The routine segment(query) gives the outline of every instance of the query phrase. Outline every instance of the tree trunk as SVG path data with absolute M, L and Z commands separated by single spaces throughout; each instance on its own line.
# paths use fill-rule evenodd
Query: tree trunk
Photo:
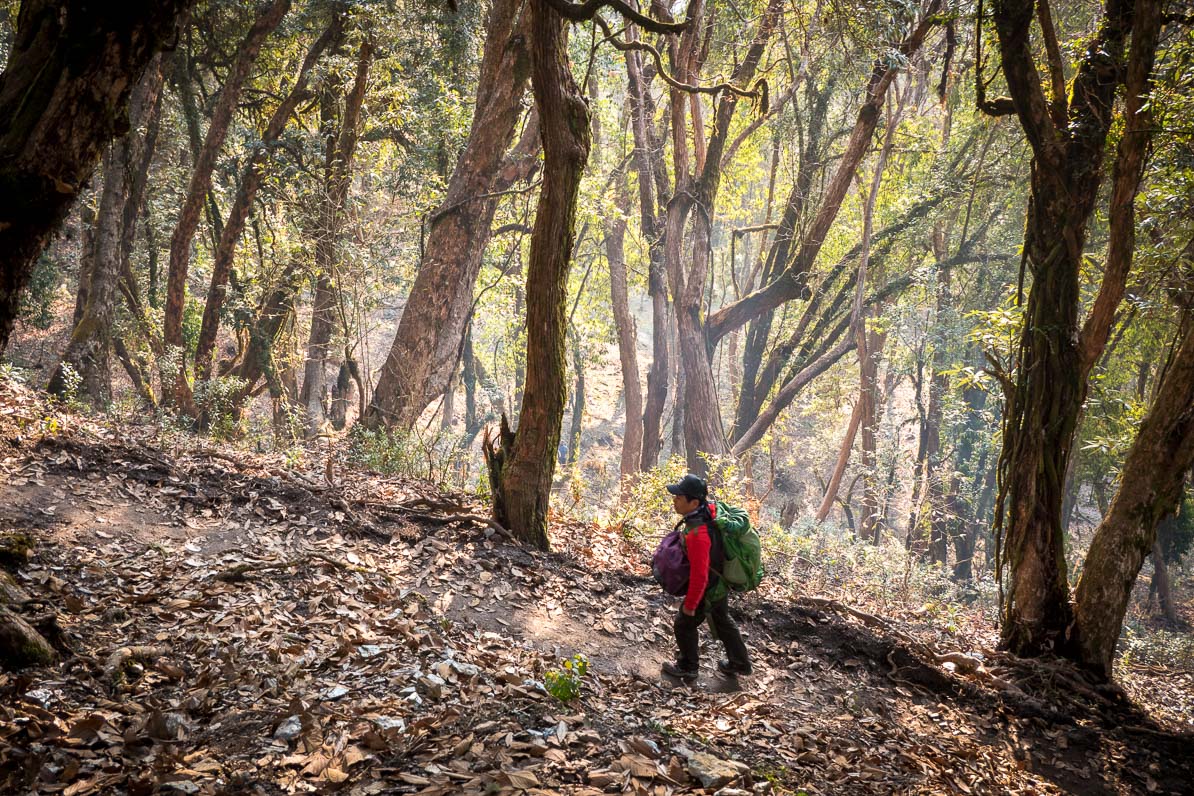
M 527 384 L 516 433 L 511 433 L 503 421 L 500 451 L 486 439 L 485 451 L 493 489 L 495 518 L 523 542 L 543 550 L 549 548 L 546 519 L 565 400 L 565 358 L 567 281 L 575 235 L 575 215 L 580 182 L 590 149 L 590 119 L 588 107 L 573 77 L 568 59 L 564 21 L 544 0 L 531 0 L 528 6 L 530 26 L 531 83 L 539 114 L 544 162 L 543 180 L 532 237 L 527 279 Z
M 91 174 L 107 143 L 128 130 L 126 110 L 130 94 L 152 56 L 164 46 L 191 2 L 187 0 L 132 0 L 120 3 L 65 3 L 58 0 L 25 0 L 20 7 L 15 36 L 0 82 L 0 119 L 6 120 L 0 134 L 0 354 L 5 349 L 18 312 L 19 300 L 38 256 Z
M 618 184 L 618 212 L 608 217 L 605 235 L 605 244 L 610 277 L 611 302 L 617 336 L 625 405 L 625 421 L 620 464 L 621 495 L 630 485 L 631 479 L 640 471 L 643 446 L 643 401 L 637 354 L 637 330 L 629 305 L 624 245 L 626 229 L 625 212 L 629 209 L 624 176 Z
M 63 397 L 68 387 L 67 368 L 80 378 L 80 391 L 95 407 L 103 407 L 112 401 L 110 361 L 118 281 L 124 256 L 125 226 L 129 223 L 135 224 L 136 213 L 128 214 L 125 207 L 131 200 L 132 166 L 139 163 L 143 147 L 140 129 L 148 123 L 155 108 L 163 80 L 162 57 L 155 55 L 141 80 L 133 91 L 129 104 L 130 131 L 111 145 L 105 158 L 104 182 L 96 224 L 95 246 L 87 279 L 86 301 L 59 364 L 48 382 L 47 391 Z
M 465 392 L 465 432 L 466 436 L 474 435 L 479 429 L 479 422 L 476 402 L 477 372 L 470 325 L 466 330 L 462 356 L 461 377 Z
M 311 325 L 309 333 L 300 402 L 306 409 L 308 435 L 314 435 L 323 423 L 327 410 L 326 359 L 335 324 L 338 283 L 337 276 L 337 243 L 349 193 L 352 165 L 359 133 L 359 122 L 373 56 L 373 44 L 367 37 L 359 47 L 354 83 L 345 100 L 337 132 L 335 125 L 337 99 L 331 86 L 325 88 L 321 98 L 325 145 L 324 184 L 325 196 L 320 208 L 315 254 L 316 281 Z
M 692 175 L 688 173 L 688 148 L 680 143 L 685 129 L 676 107 L 684 107 L 681 92 L 672 90 L 674 156 L 678 195 L 683 187 L 684 203 L 673 197 L 668 216 L 668 271 L 677 323 L 681 366 L 684 371 L 684 424 L 686 457 L 689 471 L 704 476 L 708 468 L 708 457 L 720 457 L 730 452 L 722 421 L 717 388 L 713 376 L 711 351 L 705 332 L 703 300 L 709 278 L 712 218 L 724 166 L 723 160 L 731 124 L 740 100 L 737 94 L 727 91 L 721 93 L 715 106 L 711 132 L 706 142 L 703 137 L 704 123 L 694 96 L 689 104 L 695 141 Z M 777 24 L 782 6 L 781 0 L 770 0 L 758 24 L 749 48 L 730 76 L 730 82 L 738 86 L 747 85 L 753 80 L 771 35 Z M 690 208 L 694 210 L 692 217 L 692 255 L 689 268 L 684 273 L 678 262 L 680 231 Z M 695 59 L 688 78 L 696 82 Z M 701 16 L 690 7 L 689 12 L 695 18 Z
M 860 400 L 855 405 L 832 472 L 816 516 L 818 523 L 824 522 L 828 516 L 836 500 L 838 493 L 863 416 L 864 408 Z
M 1152 406 L 1139 427 L 1138 435 L 1127 455 L 1121 473 L 1120 484 L 1108 512 L 1095 532 L 1075 593 L 1073 646 L 1078 660 L 1104 677 L 1110 677 L 1115 650 L 1132 588 L 1145 557 L 1154 549 L 1157 525 L 1179 508 L 1187 471 L 1194 465 L 1194 319 L 1186 316 L 1181 338 L 1160 380 Z
M 177 370 L 173 374 L 173 389 L 163 386 L 163 396 L 175 395 L 180 398 L 184 411 L 193 412 L 186 377 L 182 329 L 183 313 L 192 242 L 210 186 L 215 163 L 227 134 L 242 88 L 265 40 L 280 23 L 290 6 L 292 0 L 274 0 L 263 7 L 237 49 L 237 53 L 211 112 L 208 131 L 194 165 L 188 187 L 171 240 L 163 334 L 165 344 L 178 350 Z
M 1154 567 L 1154 572 L 1149 592 L 1156 591 L 1161 612 L 1166 621 L 1173 625 L 1177 625 L 1180 621 L 1173 599 L 1171 581 L 1168 570 L 1168 565 L 1165 559 L 1158 539 L 1154 539 L 1151 555 Z
M 958 581 L 971 579 L 973 574 L 973 560 L 977 537 L 976 518 L 979 508 L 979 491 L 977 483 L 972 491 L 972 499 L 967 503 L 962 496 L 963 475 L 970 475 L 972 482 L 978 480 L 973 476 L 983 468 L 983 458 L 976 468 L 971 462 L 975 447 L 983 428 L 981 411 L 985 403 L 987 394 L 985 390 L 973 386 L 963 390 L 962 397 L 966 410 L 966 424 L 956 444 L 956 456 L 946 502 L 950 516 L 949 524 L 955 559 L 953 577 Z
M 819 172 L 820 151 L 828 117 L 828 107 L 836 81 L 832 76 L 823 90 L 815 92 L 814 81 L 809 81 L 808 88 L 810 99 L 805 144 L 800 153 L 799 169 L 760 276 L 762 283 L 770 283 L 785 267 L 805 214 L 815 175 Z M 759 373 L 770 336 L 774 309 L 760 314 L 748 324 L 742 360 L 742 384 L 730 436 L 736 443 L 757 420 L 772 383 L 760 384 Z M 752 279 L 747 290 L 752 292 L 755 286 Z
M 861 443 L 860 447 L 863 484 L 862 513 L 858 530 L 859 539 L 877 542 L 883 525 L 880 509 L 881 502 L 877 456 L 877 431 L 879 420 L 878 406 L 879 390 L 877 378 L 879 361 L 881 357 L 886 339 L 886 332 L 866 331 L 865 355 L 860 363 L 860 382 L 859 401 L 862 406 L 862 414 L 860 428 Z
M 643 439 L 639 469 L 645 471 L 657 465 L 663 442 L 662 425 L 667 398 L 670 368 L 669 338 L 665 331 L 668 326 L 668 308 L 665 257 L 666 242 L 664 225 L 657 208 L 670 190 L 664 159 L 663 143 L 654 131 L 655 104 L 644 77 L 640 53 L 634 49 L 625 52 L 628 80 L 628 95 L 631 126 L 634 141 L 633 162 L 637 175 L 641 232 L 648 242 L 648 289 L 652 310 L 652 356 L 647 375 L 647 388 L 642 417 Z M 627 39 L 634 40 L 637 29 L 632 27 L 627 30 Z
M 328 28 L 310 47 L 289 92 L 274 111 L 241 172 L 238 190 L 220 234 L 213 258 L 211 282 L 207 295 L 195 356 L 195 381 L 210 379 L 220 313 L 226 294 L 226 286 L 232 269 L 235 252 L 264 175 L 265 164 L 271 149 L 281 135 L 299 103 L 308 98 L 307 85 L 311 71 L 325 50 L 338 48 L 343 23 L 342 16 L 337 14 Z
M 941 435 L 944 422 L 944 403 L 948 385 L 945 371 L 947 367 L 944 340 L 940 337 L 934 342 L 930 363 L 928 406 L 926 416 L 926 498 L 928 509 L 929 539 L 929 556 L 931 561 L 943 565 L 947 564 L 950 533 L 942 453 Z M 936 323 L 942 327 L 951 306 L 949 269 L 937 267 Z M 943 223 L 938 222 L 933 231 L 933 248 L 938 265 L 945 259 L 946 245 Z
M 574 334 L 572 336 L 574 370 L 576 375 L 575 387 L 572 398 L 572 408 L 570 428 L 566 444 L 566 453 L 564 463 L 569 466 L 575 464 L 580 457 L 584 415 L 586 400 L 586 388 L 584 362 L 584 358 L 578 335 Z
M 277 372 L 274 349 L 284 330 L 294 319 L 296 298 L 301 288 L 302 280 L 298 262 L 292 260 L 285 268 L 274 284 L 264 291 L 249 332 L 249 341 L 246 353 L 233 374 L 243 385 L 234 402 L 233 414 L 239 420 L 245 403 L 254 391 L 259 380 L 265 375 L 276 402 L 287 405 L 278 407 L 279 412 L 289 412 L 289 401 L 297 399 L 297 391 L 288 392 L 283 389 L 274 389 L 284 381 Z
M 442 391 L 459 358 L 465 330 L 469 322 L 475 284 L 490 235 L 498 194 L 528 175 L 534 160 L 535 125 L 529 123 L 522 142 L 504 163 L 503 158 L 514 137 L 529 73 L 523 4 L 520 0 L 495 0 L 490 11 L 470 136 L 454 171 L 442 204 L 429 219 L 427 247 L 399 323 L 397 335 L 381 370 L 365 423 L 409 429 L 427 406 Z
M 1019 655 L 1037 655 L 1061 646 L 1072 622 L 1062 524 L 1065 478 L 1089 370 L 1081 358 L 1090 341 L 1081 342 L 1078 327 L 1079 281 L 1087 224 L 1097 199 L 1107 134 L 1112 123 L 1115 93 L 1123 67 L 1124 45 L 1135 15 L 1140 26 L 1133 47 L 1133 69 L 1147 59 L 1150 73 L 1156 37 L 1140 39 L 1139 31 L 1159 26 L 1144 21 L 1149 14 L 1160 20 L 1154 0 L 1109 0 L 1096 39 L 1089 47 L 1073 81 L 1068 118 L 1057 125 L 1045 100 L 1029 39 L 1035 4 L 1032 0 L 1000 0 L 994 14 L 1004 74 L 1015 110 L 1034 152 L 1022 263 L 1032 279 L 1015 366 L 1015 382 L 1004 415 L 1001 491 L 996 514 L 998 569 L 1003 587 L 1002 644 Z
M 875 61 L 866 89 L 866 99 L 860 109 L 837 168 L 826 186 L 821 203 L 801 242 L 799 249 L 775 278 L 762 288 L 710 314 L 705 326 L 711 346 L 731 331 L 805 293 L 808 275 L 834 222 L 850 184 L 860 163 L 870 147 L 872 136 L 880 118 L 887 90 L 900 68 L 886 56 Z M 905 56 L 910 56 L 919 50 L 928 31 L 935 23 L 941 0 L 932 0 L 919 21 L 897 49 Z

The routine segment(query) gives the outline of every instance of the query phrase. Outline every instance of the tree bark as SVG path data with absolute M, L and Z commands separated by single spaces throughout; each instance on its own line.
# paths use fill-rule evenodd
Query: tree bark
M 1001 493 L 996 514 L 998 569 L 1003 587 L 1002 645 L 1016 654 L 1031 656 L 1061 647 L 1072 619 L 1061 520 L 1065 478 L 1086 382 L 1079 341 L 1078 310 L 1080 303 L 1079 277 L 1087 224 L 1096 202 L 1107 134 L 1114 119 L 1113 103 L 1123 66 L 1124 45 L 1135 15 L 1160 14 L 1152 0 L 1108 0 L 1100 29 L 1081 62 L 1073 84 L 1066 126 L 1058 128 L 1052 120 L 1032 54 L 1030 31 L 1035 5 L 1032 0 L 999 0 L 994 15 L 1004 73 L 1014 108 L 1034 153 L 1022 265 L 1032 278 L 1017 356 L 1014 387 L 1007 396 L 1001 462 Z M 1152 56 L 1156 37 L 1133 46 L 1133 61 Z
M 1180 621 L 1172 595 L 1172 588 L 1168 568 L 1158 539 L 1154 539 L 1151 555 L 1154 567 L 1154 572 L 1150 586 L 1150 591 L 1156 591 L 1161 612 L 1166 621 L 1173 625 L 1177 625 Z
M 398 331 L 378 379 L 365 423 L 409 429 L 432 400 L 441 393 L 458 361 L 475 288 L 498 199 L 494 194 L 508 190 L 518 178 L 528 178 L 534 159 L 535 124 L 529 124 L 521 144 L 503 161 L 523 111 L 521 105 L 529 73 L 523 4 L 520 0 L 495 0 L 490 11 L 470 136 L 451 177 L 444 201 L 429 220 L 427 247 L 399 323 Z
M 0 81 L 0 119 L 6 120 L 0 134 L 0 353 L 5 349 L 18 312 L 20 298 L 38 256 L 83 187 L 107 144 L 128 129 L 126 110 L 130 94 L 153 55 L 166 44 L 191 0 L 132 1 L 119 3 L 85 3 L 80 0 L 26 0 L 21 4 L 13 46 Z
M 141 80 L 133 91 L 129 104 L 130 131 L 112 144 L 105 158 L 104 181 L 96 223 L 95 247 L 87 277 L 86 301 L 59 364 L 49 379 L 47 391 L 58 396 L 64 396 L 68 388 L 67 368 L 80 377 L 80 392 L 97 408 L 111 403 L 111 351 L 118 281 L 124 256 L 125 227 L 135 222 L 136 214 L 126 213 L 126 206 L 131 200 L 132 166 L 139 163 L 145 143 L 140 130 L 151 121 L 163 80 L 162 57 L 155 55 Z
M 262 180 L 267 159 L 298 105 L 309 97 L 307 85 L 312 69 L 326 50 L 337 48 L 343 25 L 342 15 L 337 14 L 330 25 L 310 47 L 289 92 L 274 111 L 241 172 L 238 190 L 220 234 L 213 258 L 211 282 L 207 295 L 195 356 L 195 376 L 197 381 L 210 379 L 220 313 L 226 294 L 226 286 L 232 270 L 234 255 Z
M 810 105 L 804 146 L 801 151 L 798 172 L 760 275 L 763 284 L 772 281 L 786 266 L 790 252 L 804 218 L 815 175 L 820 171 L 818 163 L 828 115 L 828 106 L 836 81 L 832 76 L 824 89 L 814 94 L 813 81 L 809 83 Z M 770 381 L 760 378 L 760 369 L 770 336 L 774 314 L 774 310 L 761 313 L 750 322 L 747 328 L 742 360 L 742 384 L 729 437 L 736 443 L 757 419 L 767 396 L 774 384 L 774 375 Z M 753 291 L 755 286 L 753 278 L 748 285 L 747 292 Z
M 821 503 L 816 514 L 817 523 L 825 522 L 836 500 L 837 496 L 863 416 L 864 408 L 860 400 L 855 405 L 832 472 Z
M 703 301 L 709 277 L 712 218 L 722 175 L 723 157 L 732 121 L 740 99 L 734 92 L 722 92 L 715 107 L 712 130 L 706 142 L 703 137 L 703 123 L 697 102 L 689 102 L 696 146 L 692 177 L 688 173 L 688 156 L 678 141 L 685 129 L 675 109 L 684 105 L 679 90 L 672 90 L 674 155 L 678 189 L 683 187 L 684 203 L 674 196 L 669 209 L 668 270 L 678 332 L 681 365 L 684 370 L 684 425 L 686 458 L 689 471 L 699 475 L 707 474 L 708 458 L 722 456 L 729 452 L 703 319 Z M 770 0 L 759 22 L 750 47 L 731 74 L 730 83 L 739 86 L 749 84 L 753 79 L 782 9 L 782 0 Z M 689 204 L 692 209 L 692 257 L 686 273 L 679 267 L 678 256 L 680 238 Z M 694 64 L 688 73 L 691 80 L 698 75 Z M 690 6 L 690 16 L 701 17 Z
M 336 249 L 349 192 L 353 160 L 359 135 L 359 123 L 374 51 L 372 42 L 367 38 L 359 46 L 354 82 L 345 99 L 337 130 L 334 122 L 337 100 L 331 87 L 326 88 L 321 101 L 323 108 L 321 114 L 325 131 L 324 198 L 321 204 L 315 246 L 315 262 L 316 276 L 311 326 L 309 332 L 304 373 L 299 399 L 306 411 L 308 435 L 315 435 L 325 418 L 327 398 L 326 367 L 329 345 L 334 331 L 338 289 Z
M 1158 384 L 1156 395 L 1122 467 L 1120 486 L 1094 536 L 1075 593 L 1073 650 L 1077 660 L 1105 678 L 1111 675 L 1114 655 L 1132 588 L 1145 557 L 1153 550 L 1158 524 L 1177 510 L 1183 493 L 1186 474 L 1194 463 L 1194 319 L 1186 316 L 1181 337 Z
M 590 149 L 590 112 L 572 74 L 568 58 L 564 20 L 544 0 L 531 0 L 528 6 L 530 25 L 531 84 L 540 120 L 544 165 L 543 180 L 532 236 L 527 279 L 527 363 L 526 386 L 516 434 L 502 422 L 501 448 L 496 450 L 488 439 L 484 446 L 493 487 L 495 519 L 525 543 L 544 550 L 549 546 L 546 521 L 565 399 L 565 359 L 567 281 L 575 235 L 575 215 L 580 182 Z
M 163 387 L 164 396 L 174 395 L 180 398 L 185 412 L 192 413 L 183 352 L 182 321 L 192 242 L 210 186 L 215 163 L 228 131 L 243 86 L 267 37 L 280 23 L 290 6 L 292 0 L 274 0 L 262 7 L 245 37 L 236 49 L 237 54 L 212 109 L 207 133 L 194 165 L 189 184 L 170 243 L 170 255 L 167 278 L 167 292 L 163 324 L 163 339 L 166 346 L 176 348 L 179 355 L 172 388 Z
M 580 457 L 584 415 L 586 400 L 585 362 L 578 335 L 572 334 L 573 356 L 573 367 L 576 377 L 572 400 L 571 420 L 568 437 L 566 441 L 566 453 L 564 463 L 569 466 L 575 464 Z

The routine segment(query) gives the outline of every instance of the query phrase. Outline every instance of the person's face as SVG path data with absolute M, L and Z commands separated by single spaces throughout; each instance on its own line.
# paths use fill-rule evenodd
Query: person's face
M 673 502 L 674 510 L 681 515 L 686 515 L 699 507 L 701 501 L 682 495 L 673 495 Z

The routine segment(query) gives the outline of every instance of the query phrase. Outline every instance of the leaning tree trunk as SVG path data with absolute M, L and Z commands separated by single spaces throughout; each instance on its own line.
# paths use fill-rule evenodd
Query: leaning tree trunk
M 1194 320 L 1187 316 L 1182 338 L 1164 371 L 1153 402 L 1123 465 L 1120 485 L 1108 511 L 1094 535 L 1075 594 L 1075 632 L 1072 640 L 1078 661 L 1105 677 L 1110 677 L 1116 645 L 1119 638 L 1131 591 L 1145 557 L 1153 550 L 1158 523 L 1177 510 L 1182 496 L 1186 474 L 1194 463 Z
M 442 392 L 457 364 L 474 297 L 474 291 L 497 203 L 496 193 L 509 189 L 517 177 L 524 176 L 528 159 L 521 145 L 513 158 L 502 164 L 520 119 L 528 72 L 527 48 L 521 0 L 495 0 L 487 20 L 487 34 L 478 82 L 477 98 L 469 139 L 454 170 L 443 202 L 429 220 L 426 250 L 399 323 L 398 332 L 379 376 L 365 423 L 409 429 L 432 400 Z
M 165 381 L 162 392 L 164 397 L 173 395 L 180 398 L 184 410 L 193 414 L 185 372 L 185 361 L 182 352 L 184 342 L 182 324 L 187 280 L 193 238 L 199 224 L 199 217 L 211 186 L 212 175 L 218 155 L 228 132 L 241 90 L 266 38 L 280 23 L 290 6 L 292 0 L 275 0 L 263 8 L 238 47 L 236 56 L 213 107 L 206 137 L 196 158 L 189 185 L 171 240 L 166 303 L 163 322 L 163 338 L 166 345 L 178 351 L 176 368 Z
M 234 255 L 265 174 L 266 160 L 300 102 L 309 98 L 307 84 L 312 70 L 325 50 L 337 48 L 342 29 L 343 19 L 338 13 L 327 29 L 310 47 L 289 92 L 274 111 L 241 172 L 238 189 L 217 243 L 213 259 L 211 281 L 207 294 L 195 356 L 195 381 L 210 379 L 220 314 L 226 296 L 227 284 L 232 273 Z
M 21 295 L 37 258 L 89 177 L 107 143 L 128 130 L 126 110 L 130 94 L 152 56 L 168 42 L 178 21 L 191 4 L 190 0 L 131 0 L 119 3 L 89 3 L 54 0 L 25 0 L 20 8 L 15 37 L 4 72 L 0 76 L 0 182 L 0 353 L 4 350 L 15 321 Z
M 565 401 L 565 358 L 567 281 L 575 235 L 574 227 L 579 186 L 590 148 L 590 117 L 588 107 L 573 77 L 568 59 L 564 21 L 544 0 L 530 0 L 531 84 L 539 113 L 544 160 L 543 180 L 532 237 L 527 280 L 527 361 L 526 384 L 517 431 L 512 433 L 503 421 L 500 450 L 487 441 L 484 447 L 493 486 L 495 518 L 524 542 L 541 549 L 548 549 L 546 519 Z
M 130 200 L 131 166 L 140 159 L 140 129 L 156 106 L 163 79 L 161 58 L 158 54 L 131 96 L 129 112 L 131 130 L 112 144 L 105 158 L 104 180 L 96 226 L 95 247 L 86 281 L 86 300 L 63 355 L 48 383 L 47 391 L 63 397 L 68 389 L 67 369 L 73 371 L 80 379 L 80 391 L 97 407 L 110 403 L 112 397 L 110 364 L 117 289 L 123 255 L 124 225 L 129 222 L 125 207 Z

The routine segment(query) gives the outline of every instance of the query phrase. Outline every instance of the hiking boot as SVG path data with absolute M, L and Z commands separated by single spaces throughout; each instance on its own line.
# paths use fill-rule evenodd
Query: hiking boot
M 742 675 L 748 676 L 752 674 L 753 669 L 749 662 L 745 663 L 736 663 L 732 662 L 727 659 L 721 659 L 718 664 L 719 671 L 725 675 L 731 677 Z
M 679 663 L 665 662 L 662 666 L 663 673 L 669 676 L 682 680 L 689 681 L 697 679 L 699 675 L 699 671 L 697 667 Z

